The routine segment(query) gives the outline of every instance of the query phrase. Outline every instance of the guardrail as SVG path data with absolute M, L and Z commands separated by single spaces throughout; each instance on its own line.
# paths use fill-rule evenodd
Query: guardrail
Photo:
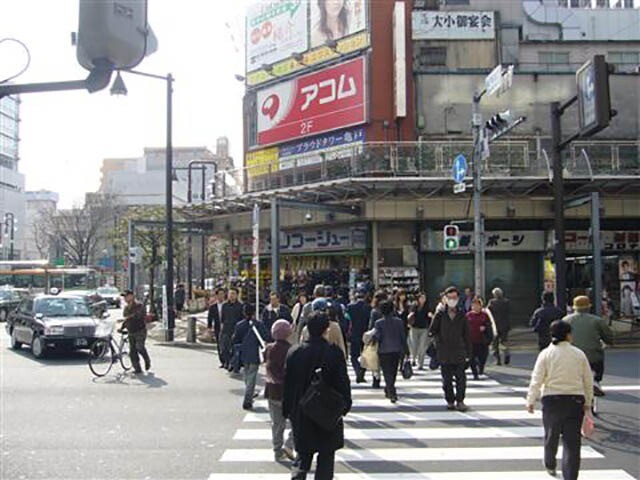
M 329 154 L 317 153 L 302 154 L 293 160 L 280 159 L 278 163 L 268 163 L 235 170 L 217 172 L 215 198 L 221 198 L 246 193 L 252 193 L 346 178 L 405 177 L 424 177 L 434 179 L 450 179 L 453 159 L 459 154 L 464 154 L 470 161 L 473 142 L 461 140 L 442 140 L 444 141 L 367 143 L 345 148 Z M 604 175 L 640 175 L 640 141 L 623 141 L 617 142 L 592 141 L 573 143 L 566 154 L 565 177 L 596 177 Z M 483 163 L 483 175 L 500 178 L 537 177 L 549 179 L 549 165 L 543 153 L 549 142 L 546 138 L 501 141 L 491 145 L 491 156 Z

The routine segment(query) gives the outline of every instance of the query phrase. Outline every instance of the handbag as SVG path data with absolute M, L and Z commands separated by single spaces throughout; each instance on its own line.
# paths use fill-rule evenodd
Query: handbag
M 408 359 L 405 359 L 405 360 L 402 367 L 402 377 L 407 380 L 411 378 L 413 375 L 413 369 L 411 363 Z
M 427 349 L 427 352 L 426 352 L 430 359 L 429 366 L 430 370 L 436 370 L 440 367 L 440 363 L 437 358 L 437 351 L 436 346 L 434 341 L 432 341 Z
M 590 438 L 593 434 L 595 429 L 595 423 L 593 417 L 590 413 L 585 413 L 583 419 L 581 428 L 581 432 L 582 436 L 586 438 Z
M 485 323 L 485 329 L 483 333 L 486 344 L 490 344 L 494 341 L 494 336 L 492 326 L 490 322 Z
M 363 369 L 373 371 L 378 371 L 380 367 L 379 364 L 378 347 L 378 343 L 374 341 L 365 345 L 359 359 L 359 363 Z
M 346 404 L 342 395 L 324 381 L 323 370 L 320 365 L 312 374 L 311 383 L 300 400 L 299 405 L 302 413 L 317 426 L 326 431 L 331 432 L 335 430 L 346 409 Z M 326 348 L 323 356 L 323 360 L 327 350 Z

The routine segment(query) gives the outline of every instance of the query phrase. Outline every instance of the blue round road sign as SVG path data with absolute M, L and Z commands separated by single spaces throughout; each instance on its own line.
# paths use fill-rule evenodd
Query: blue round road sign
M 468 167 L 466 159 L 464 155 L 460 154 L 455 157 L 453 164 L 452 171 L 452 175 L 453 179 L 456 183 L 460 183 L 464 182 L 464 179 L 466 175 Z

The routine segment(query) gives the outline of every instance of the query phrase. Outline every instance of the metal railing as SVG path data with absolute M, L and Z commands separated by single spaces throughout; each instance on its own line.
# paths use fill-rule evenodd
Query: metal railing
M 459 153 L 471 160 L 472 141 L 452 140 L 439 141 L 367 143 L 343 149 L 339 152 L 328 155 L 313 152 L 290 160 L 280 158 L 280 162 L 247 167 L 232 171 L 222 171 L 217 173 L 214 196 L 220 198 L 246 193 L 252 193 L 348 178 L 411 177 L 423 177 L 431 179 L 450 179 L 453 160 Z M 581 177 L 589 178 L 614 175 L 640 176 L 640 141 L 590 141 L 572 143 L 566 159 L 565 175 L 572 178 Z M 549 179 L 549 166 L 542 147 L 548 142 L 546 138 L 501 141 L 491 145 L 490 157 L 483 163 L 483 175 L 487 177 L 500 178 L 538 177 L 542 179 Z

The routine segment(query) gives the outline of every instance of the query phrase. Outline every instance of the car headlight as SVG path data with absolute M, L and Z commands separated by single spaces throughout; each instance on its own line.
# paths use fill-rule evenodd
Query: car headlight
M 58 335 L 63 335 L 64 333 L 64 327 L 62 326 L 48 326 L 50 327 L 45 327 L 45 335 L 49 336 Z

